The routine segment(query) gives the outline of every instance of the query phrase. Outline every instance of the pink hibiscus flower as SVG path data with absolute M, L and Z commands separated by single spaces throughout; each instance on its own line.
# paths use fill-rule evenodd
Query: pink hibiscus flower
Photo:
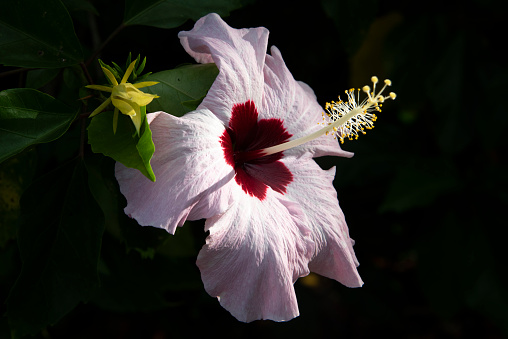
M 351 157 L 351 153 L 343 151 L 334 138 L 322 136 L 283 151 L 272 148 L 272 154 L 267 149 L 311 134 L 319 130 L 323 111 L 310 87 L 293 79 L 277 48 L 271 47 L 271 54 L 266 54 L 268 30 L 264 28 L 232 29 L 217 14 L 210 14 L 197 21 L 193 30 L 178 34 L 185 49 L 199 63 L 215 63 L 220 72 L 199 108 L 179 118 L 163 112 L 158 112 L 146 115 L 153 133 L 155 152 L 151 162 L 157 180 L 154 184 L 137 171 L 117 163 L 116 176 L 127 202 L 125 213 L 136 219 L 140 225 L 164 228 L 171 234 L 187 220 L 206 219 L 205 230 L 210 233 L 196 260 L 206 291 L 219 299 L 221 305 L 240 321 L 249 322 L 257 319 L 288 320 L 298 316 L 299 312 L 293 284 L 311 271 L 336 280 L 349 287 L 360 287 L 363 283 L 356 269 L 358 264 L 333 184 L 335 169 L 322 170 L 312 158 L 327 155 Z M 326 111 L 339 116 L 349 108 L 340 102 Z

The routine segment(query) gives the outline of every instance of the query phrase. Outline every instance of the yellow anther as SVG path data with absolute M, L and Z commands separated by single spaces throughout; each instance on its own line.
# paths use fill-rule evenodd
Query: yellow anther
M 353 88 L 346 91 L 347 96 L 347 100 L 343 102 L 340 98 L 337 102 L 326 103 L 326 108 L 325 112 L 327 116 L 328 125 L 333 129 L 327 130 L 339 139 L 343 143 L 346 138 L 350 140 L 357 139 L 360 134 L 365 134 L 367 130 L 372 129 L 377 118 L 375 112 L 381 112 L 381 108 L 384 102 L 388 99 L 395 99 L 395 93 L 391 93 L 387 95 L 382 95 L 385 88 L 391 85 L 391 81 L 387 79 L 384 82 L 384 86 L 378 91 L 376 85 L 379 81 L 378 77 L 372 75 L 371 79 L 373 87 L 367 85 L 357 89 Z M 366 92 L 367 97 L 362 100 L 360 98 L 360 91 Z M 353 93 L 358 90 L 358 93 Z
M 377 117 L 374 113 L 377 109 L 380 113 L 382 104 L 386 99 L 393 99 L 397 96 L 392 92 L 387 96 L 383 95 L 383 91 L 391 84 L 391 80 L 385 80 L 384 85 L 378 92 L 376 89 L 376 84 L 379 80 L 374 75 L 371 79 L 373 84 L 373 90 L 368 85 L 362 88 L 367 95 L 362 101 L 360 98 L 361 89 L 358 89 L 358 93 L 354 93 L 355 89 L 346 90 L 347 100 L 345 101 L 340 100 L 337 102 L 326 103 L 325 110 L 322 114 L 324 121 L 320 123 L 323 127 L 308 135 L 277 145 L 266 148 L 263 151 L 265 155 L 274 154 L 297 146 L 319 137 L 325 134 L 331 134 L 334 138 L 338 138 L 342 144 L 345 138 L 351 140 L 358 139 L 359 134 L 366 134 L 365 130 L 369 130 L 373 128 Z M 325 112 L 327 117 L 325 119 Z
M 390 94 L 389 95 L 392 100 L 394 100 L 396 98 L 396 94 L 394 92 L 390 92 Z

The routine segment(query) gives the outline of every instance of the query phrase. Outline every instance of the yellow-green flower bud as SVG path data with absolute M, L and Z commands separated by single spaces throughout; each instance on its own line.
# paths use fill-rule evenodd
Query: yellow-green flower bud
M 92 117 L 104 110 L 111 102 L 115 107 L 113 122 L 113 129 L 116 134 L 116 132 L 118 117 L 118 111 L 130 117 L 136 129 L 138 136 L 140 132 L 141 118 L 140 107 L 148 105 L 154 98 L 158 98 L 157 95 L 145 93 L 138 89 L 141 88 L 154 85 L 158 83 L 152 81 L 136 83 L 136 84 L 127 83 L 127 81 L 134 68 L 136 61 L 133 61 L 127 69 L 119 85 L 112 72 L 105 68 L 102 68 L 105 74 L 111 82 L 112 86 L 91 85 L 85 86 L 88 88 L 112 93 L 111 96 L 91 113 L 90 117 Z

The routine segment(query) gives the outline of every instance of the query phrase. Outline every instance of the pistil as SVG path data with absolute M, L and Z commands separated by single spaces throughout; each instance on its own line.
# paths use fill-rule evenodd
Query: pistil
M 359 132 L 365 134 L 364 128 L 369 129 L 373 128 L 373 122 L 377 119 L 376 115 L 371 113 L 373 111 L 381 111 L 381 107 L 383 102 L 388 99 L 396 99 L 396 94 L 392 92 L 383 97 L 382 93 L 387 86 L 391 86 L 391 80 L 385 79 L 383 88 L 376 94 L 375 91 L 378 78 L 374 76 L 371 79 L 373 83 L 373 88 L 372 93 L 369 86 L 364 86 L 362 90 L 369 96 L 360 103 L 358 92 L 358 101 L 356 101 L 353 89 L 346 91 L 348 97 L 348 101 L 344 102 L 339 98 L 339 102 L 327 103 L 325 107 L 327 111 L 326 115 L 332 122 L 324 123 L 325 127 L 306 136 L 277 145 L 260 150 L 259 156 L 265 156 L 284 151 L 291 148 L 298 146 L 324 135 L 328 135 L 332 132 L 334 136 L 339 138 L 342 143 L 346 136 L 351 140 L 354 136 L 357 140 Z M 323 113 L 323 119 L 325 119 L 325 113 Z

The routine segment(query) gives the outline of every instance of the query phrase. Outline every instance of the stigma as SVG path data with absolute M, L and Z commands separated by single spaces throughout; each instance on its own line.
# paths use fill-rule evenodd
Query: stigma
M 376 94 L 376 86 L 378 82 L 378 78 L 374 75 L 371 79 L 373 85 L 372 92 L 370 86 L 365 86 L 361 89 L 367 96 L 360 102 L 360 89 L 356 90 L 357 94 L 355 97 L 355 90 L 351 89 L 344 92 L 347 96 L 347 101 L 343 101 L 339 96 L 339 101 L 335 101 L 327 102 L 325 106 L 326 112 L 322 112 L 323 120 L 322 125 L 327 126 L 334 126 L 325 132 L 326 135 L 331 134 L 343 143 L 346 137 L 348 140 L 358 139 L 359 134 L 365 134 L 367 130 L 374 128 L 374 123 L 377 119 L 376 112 L 381 112 L 381 108 L 384 101 L 388 99 L 396 99 L 396 94 L 392 92 L 388 95 L 384 97 L 383 92 L 387 86 L 391 86 L 391 80 L 384 80 L 384 85 L 380 91 Z M 340 118 L 347 117 L 349 118 L 339 126 L 334 122 L 345 120 Z
M 391 92 L 386 96 L 382 94 L 388 86 L 391 86 L 391 81 L 387 79 L 384 82 L 384 86 L 376 94 L 376 89 L 379 79 L 375 75 L 371 79 L 373 86 L 372 91 L 369 86 L 365 86 L 361 89 L 367 96 L 361 101 L 360 96 L 361 90 L 351 89 L 345 92 L 347 96 L 347 100 L 343 102 L 340 98 L 337 102 L 326 103 L 325 107 L 326 113 L 322 112 L 323 122 L 317 123 L 324 126 L 324 127 L 306 136 L 277 145 L 263 149 L 259 154 L 264 156 L 280 152 L 303 144 L 324 135 L 332 135 L 343 143 L 346 137 L 350 140 L 358 138 L 359 134 L 365 134 L 367 129 L 372 129 L 377 118 L 375 112 L 381 112 L 381 108 L 384 102 L 389 99 L 394 100 L 397 94 Z

